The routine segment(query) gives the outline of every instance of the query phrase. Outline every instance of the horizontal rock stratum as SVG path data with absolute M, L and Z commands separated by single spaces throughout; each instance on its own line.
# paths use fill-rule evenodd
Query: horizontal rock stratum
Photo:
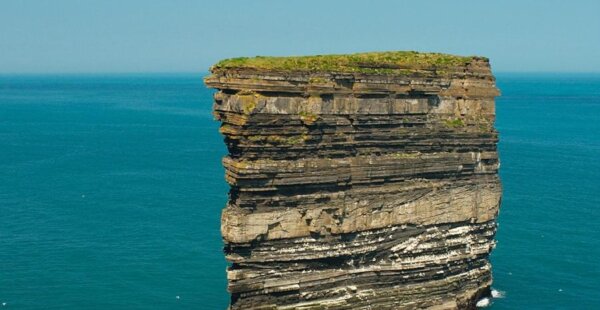
M 231 262 L 227 275 L 232 309 L 473 309 L 477 300 L 489 292 L 492 281 L 489 255 L 495 244 L 496 219 L 501 197 L 501 185 L 498 178 L 497 133 L 493 126 L 495 117 L 494 97 L 499 95 L 488 59 L 481 57 L 464 57 L 432 53 L 402 52 L 381 52 L 344 55 L 239 58 L 224 60 L 213 66 L 205 82 L 209 87 L 216 88 L 214 114 L 222 123 L 221 128 L 229 153 L 223 160 L 230 189 L 229 200 L 222 214 L 222 233 L 227 261 Z

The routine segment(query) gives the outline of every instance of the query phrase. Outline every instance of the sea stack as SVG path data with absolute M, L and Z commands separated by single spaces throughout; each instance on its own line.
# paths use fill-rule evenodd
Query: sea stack
M 231 294 L 230 309 L 472 309 L 480 298 L 489 295 L 492 278 L 489 255 L 495 244 L 496 219 L 501 198 L 494 99 L 499 93 L 487 58 L 411 52 L 375 52 L 358 54 L 291 57 L 261 57 L 228 59 L 215 64 L 205 81 L 208 86 L 218 90 L 214 96 L 214 115 L 219 120 L 229 153 L 223 160 L 230 189 L 228 202 L 223 211 L 221 227 L 226 258 L 231 264 L 227 271 L 228 289 Z

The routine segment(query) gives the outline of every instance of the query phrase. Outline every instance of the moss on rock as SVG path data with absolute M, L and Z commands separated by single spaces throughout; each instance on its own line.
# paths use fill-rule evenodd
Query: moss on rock
M 464 121 L 460 118 L 456 118 L 454 119 L 447 119 L 445 122 L 446 126 L 453 128 L 464 127 L 465 125 Z

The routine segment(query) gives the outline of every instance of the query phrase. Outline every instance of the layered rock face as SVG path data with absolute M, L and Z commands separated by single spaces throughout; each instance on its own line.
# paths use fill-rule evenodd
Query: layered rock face
M 470 309 L 481 296 L 488 294 L 492 279 L 489 255 L 493 247 L 501 190 L 498 174 L 497 133 L 494 129 L 494 98 L 499 94 L 486 58 L 398 52 L 288 58 L 250 58 L 228 60 L 214 66 L 205 81 L 208 86 L 216 88 L 214 114 L 222 123 L 221 130 L 230 154 L 223 159 L 227 181 L 231 186 L 229 201 L 222 214 L 222 232 L 227 260 L 232 263 L 227 272 L 232 309 Z

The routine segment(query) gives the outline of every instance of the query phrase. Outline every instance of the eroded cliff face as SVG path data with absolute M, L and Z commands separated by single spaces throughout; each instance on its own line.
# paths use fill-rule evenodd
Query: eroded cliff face
M 487 58 L 461 57 L 440 60 L 411 61 L 362 58 L 335 66 L 324 67 L 316 60 L 301 58 L 307 65 L 265 65 L 270 59 L 239 59 L 214 66 L 205 84 L 216 89 L 214 111 L 229 151 L 223 162 L 231 189 L 229 201 L 222 214 L 222 228 L 226 257 L 232 264 L 227 273 L 232 309 L 377 309 L 430 308 L 441 309 L 472 308 L 479 297 L 488 293 L 492 281 L 489 254 L 493 247 L 501 190 L 498 174 L 497 133 L 494 129 L 494 98 L 498 94 Z

